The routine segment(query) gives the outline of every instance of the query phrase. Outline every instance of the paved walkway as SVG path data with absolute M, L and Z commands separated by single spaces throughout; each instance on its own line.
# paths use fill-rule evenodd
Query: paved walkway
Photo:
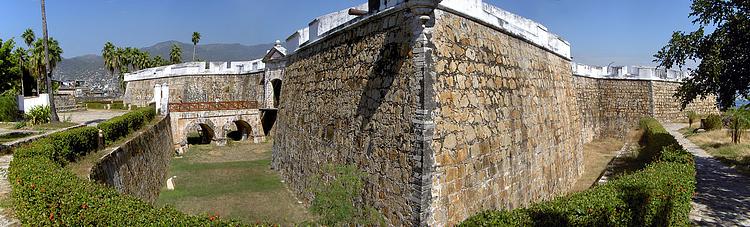
M 688 125 L 682 124 L 666 123 L 665 127 L 677 140 L 683 147 L 694 155 L 696 164 L 697 177 L 696 194 L 693 198 L 693 208 L 690 214 L 691 221 L 695 224 L 701 226 L 750 226 L 750 177 L 742 175 L 732 168 L 725 165 L 694 144 L 677 131 Z
M 11 188 L 10 184 L 7 179 L 8 170 L 9 164 L 12 159 L 12 155 L 4 155 L 0 157 L 0 199 L 7 199 L 10 195 Z M 19 222 L 15 219 L 8 216 L 7 212 L 4 208 L 0 208 L 0 226 L 20 226 Z

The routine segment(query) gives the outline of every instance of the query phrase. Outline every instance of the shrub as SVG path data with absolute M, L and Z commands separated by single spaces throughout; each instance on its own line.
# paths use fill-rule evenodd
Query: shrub
M 103 131 L 104 138 L 106 143 L 110 143 L 124 137 L 132 132 L 136 131 L 142 127 L 146 123 L 155 117 L 155 108 L 144 107 L 135 110 L 121 116 L 115 117 L 98 125 L 98 128 Z
M 676 142 L 656 120 L 650 118 L 640 121 L 641 125 L 644 129 L 644 141 L 651 143 L 657 142 L 662 145 L 650 164 L 646 168 L 631 174 L 622 176 L 603 185 L 597 186 L 588 190 L 550 201 L 535 204 L 528 208 L 505 211 L 485 211 L 473 216 L 461 223 L 462 226 L 686 226 L 691 224 L 688 215 L 691 209 L 691 200 L 695 187 L 695 168 L 692 155 L 680 147 Z M 657 141 L 660 139 L 668 139 L 665 141 Z
M 8 94 L 0 95 L 0 121 L 8 122 L 17 120 L 20 116 L 17 101 L 15 96 Z
M 41 106 L 36 106 L 30 109 L 26 116 L 25 116 L 30 125 L 35 125 L 49 123 L 51 118 L 51 109 L 49 105 L 39 105 Z
M 24 226 L 187 226 L 207 226 L 211 225 L 228 226 L 241 225 L 233 221 L 222 221 L 209 216 L 190 216 L 179 212 L 172 207 L 158 208 L 131 196 L 119 194 L 114 189 L 79 178 L 63 167 L 67 162 L 96 149 L 98 129 L 91 127 L 83 127 L 53 134 L 48 137 L 19 148 L 14 151 L 14 158 L 10 163 L 8 179 L 12 187 L 11 195 L 16 216 Z M 149 115 L 145 110 L 142 115 Z
M 703 121 L 705 129 L 708 131 L 718 130 L 722 128 L 723 126 L 723 120 L 721 116 L 719 115 L 713 114 L 709 114 L 706 119 Z
M 335 166 L 329 165 L 324 170 L 327 179 L 317 177 L 314 189 L 315 197 L 311 205 L 310 210 L 321 217 L 320 221 L 322 225 L 333 226 L 346 225 L 351 224 L 366 225 L 385 224 L 380 214 L 372 207 L 362 205 L 358 206 L 354 204 L 361 204 L 361 199 L 359 199 L 364 188 L 364 180 L 365 174 L 360 171 L 354 166 Z

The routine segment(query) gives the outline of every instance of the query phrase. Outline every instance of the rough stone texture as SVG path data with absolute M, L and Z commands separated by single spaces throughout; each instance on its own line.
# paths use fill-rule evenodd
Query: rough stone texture
M 114 188 L 121 193 L 128 194 L 153 203 L 158 197 L 160 191 L 166 178 L 170 160 L 174 151 L 172 145 L 170 121 L 169 116 L 163 116 L 156 125 L 142 132 L 122 145 L 103 157 L 91 168 L 90 179 L 105 184 Z
M 642 80 L 606 79 L 573 76 L 573 82 L 576 88 L 577 104 L 581 113 L 582 123 L 581 132 L 584 142 L 589 142 L 596 138 L 612 137 L 616 138 L 625 136 L 628 128 L 636 127 L 642 117 L 651 116 L 663 121 L 679 121 L 686 120 L 685 112 L 692 110 L 699 114 L 719 113 L 713 96 L 702 100 L 697 100 L 687 106 L 685 111 L 681 112 L 679 101 L 673 95 L 680 84 L 675 82 Z
M 262 71 L 257 73 L 234 75 L 181 76 L 146 80 L 131 81 L 126 84 L 126 92 L 123 98 L 124 103 L 145 106 L 152 101 L 154 93 L 153 90 L 155 84 L 163 84 L 167 83 L 169 86 L 169 96 L 170 103 L 187 102 L 205 102 L 228 101 L 256 101 L 262 104 L 264 89 L 261 81 L 263 73 Z
M 715 114 L 719 114 L 719 111 L 716 105 L 716 98 L 713 94 L 704 98 L 699 98 L 687 105 L 684 111 L 679 110 L 681 108 L 679 99 L 673 96 L 679 87 L 681 83 L 658 81 L 653 81 L 653 94 L 655 118 L 663 122 L 668 122 L 687 121 L 686 111 L 693 111 L 700 115 Z
M 412 143 L 415 139 L 412 119 L 417 109 L 418 98 L 415 90 L 420 82 L 414 79 L 415 67 L 411 57 L 412 21 L 403 9 L 370 17 L 365 23 L 356 24 L 299 50 L 289 58 L 282 90 L 273 151 L 273 167 L 278 170 L 294 192 L 308 202 L 313 196 L 310 186 L 313 177 L 321 174 L 324 166 L 330 164 L 353 164 L 369 175 L 362 198 L 364 203 L 376 207 L 390 225 L 410 225 L 411 220 L 415 220 L 413 212 L 415 179 L 421 177 L 413 172 L 416 167 L 411 157 Z
M 435 160 L 432 182 L 432 218 L 428 220 L 428 225 L 453 225 L 476 213 L 486 209 L 507 209 L 519 207 L 564 193 L 573 185 L 582 170 L 582 140 L 578 131 L 580 120 L 571 74 L 570 61 L 531 44 L 452 13 L 438 11 L 433 39 L 435 47 L 435 69 L 438 77 L 434 85 L 438 107 L 434 112 L 435 132 L 433 144 Z

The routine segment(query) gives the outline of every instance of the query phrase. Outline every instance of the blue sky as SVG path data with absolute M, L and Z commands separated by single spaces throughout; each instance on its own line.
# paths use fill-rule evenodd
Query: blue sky
M 64 50 L 64 57 L 71 57 L 87 54 L 98 54 L 104 42 L 109 41 L 121 46 L 145 47 L 161 41 L 172 40 L 189 42 L 192 31 L 200 31 L 203 37 L 200 43 L 238 43 L 247 44 L 270 43 L 277 39 L 283 40 L 293 31 L 305 25 L 314 17 L 361 3 L 365 1 L 338 0 L 138 0 L 47 0 L 47 10 L 50 35 L 59 40 Z M 571 43 L 574 61 L 590 64 L 606 65 L 611 62 L 620 65 L 636 64 L 651 65 L 652 55 L 667 42 L 672 32 L 676 30 L 691 30 L 695 28 L 688 19 L 690 0 L 484 0 L 490 3 L 541 23 Z M 19 37 L 25 28 L 32 28 L 41 36 L 39 0 L 5 0 L 0 8 L 0 38 Z

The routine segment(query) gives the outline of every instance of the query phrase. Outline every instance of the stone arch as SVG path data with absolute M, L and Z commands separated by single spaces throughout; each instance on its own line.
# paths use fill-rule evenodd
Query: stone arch
M 254 136 L 253 131 L 253 127 L 246 120 L 242 119 L 233 119 L 231 124 L 229 124 L 228 128 L 230 132 L 228 134 L 227 132 L 227 137 L 233 140 L 238 141 L 244 141 L 248 139 L 252 139 Z
M 281 92 L 282 80 L 277 78 L 278 79 L 273 79 L 270 81 L 271 85 L 272 94 L 273 108 L 278 108 L 280 102 Z
M 207 119 L 197 119 L 192 121 L 187 125 L 183 131 L 183 136 L 182 140 L 187 144 L 196 144 L 193 142 L 198 142 L 197 144 L 208 144 L 217 139 L 217 137 L 215 124 L 211 120 Z M 188 141 L 188 134 L 196 130 L 199 134 L 199 141 Z

